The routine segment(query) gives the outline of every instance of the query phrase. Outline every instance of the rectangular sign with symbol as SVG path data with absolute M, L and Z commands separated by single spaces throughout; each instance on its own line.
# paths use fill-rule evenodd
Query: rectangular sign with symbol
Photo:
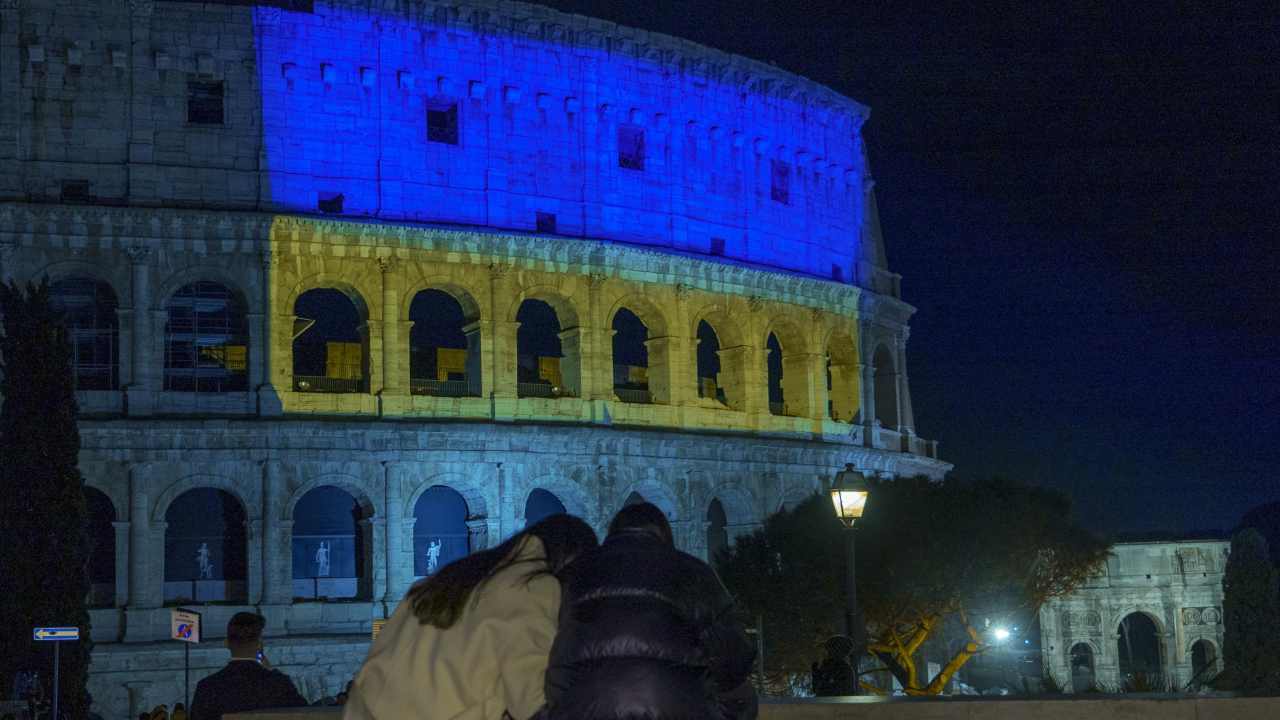
M 171 637 L 176 640 L 193 643 L 199 643 L 201 630 L 201 615 L 197 612 L 181 608 L 173 608 L 171 612 Z
M 75 641 L 79 640 L 80 632 L 78 627 L 38 627 L 33 629 L 33 639 L 37 641 L 50 641 L 54 642 L 63 641 Z

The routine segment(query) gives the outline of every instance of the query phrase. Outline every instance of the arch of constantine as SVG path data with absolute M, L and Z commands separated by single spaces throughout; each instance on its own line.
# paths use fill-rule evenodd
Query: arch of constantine
M 168 639 L 171 606 L 198 606 L 211 641 L 192 652 L 197 679 L 226 657 L 216 642 L 231 614 L 249 607 L 267 616 L 271 656 L 311 699 L 335 693 L 362 661 L 373 621 L 387 616 L 410 584 L 457 556 L 489 546 L 552 511 L 577 513 L 601 531 L 621 504 L 640 497 L 668 513 L 682 549 L 704 557 L 783 507 L 821 489 L 846 462 L 872 475 L 941 477 L 950 467 L 916 430 L 905 361 L 911 309 L 887 265 L 860 131 L 868 109 L 798 76 L 684 41 L 518 3 L 355 0 L 219 3 L 0 2 L 0 97 L 0 190 L 0 276 L 20 282 L 48 279 L 72 332 L 93 538 L 93 696 L 101 712 L 116 717 L 180 697 L 180 647 Z

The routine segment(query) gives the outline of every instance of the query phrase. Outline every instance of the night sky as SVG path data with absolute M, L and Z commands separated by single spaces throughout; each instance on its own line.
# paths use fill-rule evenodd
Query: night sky
M 781 66 L 833 88 L 873 108 L 866 132 L 891 269 L 902 274 L 904 298 L 918 308 L 907 353 L 917 426 L 964 475 L 999 475 L 1068 490 L 1086 524 L 1111 533 L 1193 533 L 1231 529 L 1248 508 L 1280 498 L 1280 326 L 1276 272 L 1280 267 L 1280 149 L 1280 21 L 1261 2 L 1192 4 L 1076 3 L 863 4 L 837 0 L 819 2 L 554 0 L 543 4 L 686 38 Z

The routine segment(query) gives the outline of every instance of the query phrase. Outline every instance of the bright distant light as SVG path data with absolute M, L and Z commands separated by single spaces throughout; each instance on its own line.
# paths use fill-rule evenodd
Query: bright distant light
M 994 636 L 997 641 L 1002 641 L 1007 640 L 1010 636 L 1010 631 L 1002 627 L 994 629 Z

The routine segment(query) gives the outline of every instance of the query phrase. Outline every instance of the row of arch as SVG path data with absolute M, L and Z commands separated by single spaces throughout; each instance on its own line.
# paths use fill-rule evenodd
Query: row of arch
M 1136 690 L 1163 687 L 1171 681 L 1166 664 L 1167 650 L 1158 623 L 1145 612 L 1133 612 L 1122 618 L 1116 627 L 1115 642 L 1119 689 Z M 1097 661 L 1099 650 L 1092 642 L 1074 642 L 1068 652 L 1071 687 L 1076 693 L 1096 691 L 1106 683 L 1099 676 Z M 1191 667 L 1190 683 L 1203 684 L 1212 678 L 1216 671 L 1219 653 L 1214 640 L 1200 638 L 1193 641 L 1185 653 Z
M 165 602 L 246 602 L 248 593 L 249 559 L 248 515 L 240 499 L 225 489 L 197 486 L 179 493 L 164 509 L 163 576 Z M 289 549 L 293 598 L 296 602 L 317 599 L 367 599 L 371 594 L 374 538 L 370 527 L 375 508 L 369 500 L 336 485 L 321 484 L 307 490 L 292 504 Z M 429 485 L 412 502 L 412 576 L 420 579 L 481 546 L 470 523 L 474 510 L 462 493 L 446 484 Z M 85 487 L 91 545 L 90 562 L 91 604 L 98 607 L 114 606 L 117 571 L 116 511 L 108 495 L 93 487 Z M 706 510 L 704 548 L 710 558 L 728 545 L 728 518 L 720 499 L 712 498 Z M 567 512 L 566 503 L 552 491 L 537 486 L 525 498 L 523 515 L 526 525 L 553 514 Z M 646 500 L 638 490 L 630 492 L 623 505 Z
M 823 340 L 823 361 L 816 370 L 808 351 L 812 343 L 792 324 L 780 320 L 766 329 L 762 367 L 746 367 L 748 339 L 726 311 L 716 310 L 699 317 L 693 331 L 692 372 L 672 376 L 671 328 L 656 305 L 639 297 L 610 309 L 609 322 L 613 396 L 622 403 L 671 403 L 673 383 L 685 383 L 698 397 L 734 410 L 744 410 L 753 373 L 762 373 L 770 414 L 854 421 L 859 409 L 859 356 L 853 335 L 839 329 Z M 221 282 L 200 280 L 178 288 L 161 305 L 164 321 L 164 390 L 206 393 L 242 392 L 249 389 L 249 329 L 247 304 L 241 294 Z M 370 391 L 369 311 L 353 288 L 319 287 L 300 292 L 292 302 L 293 326 L 291 335 L 292 391 L 363 393 Z M 428 287 L 415 293 L 407 308 L 410 394 L 458 397 L 482 395 L 480 305 L 466 291 L 455 287 Z M 581 395 L 583 365 L 579 320 L 572 303 L 553 293 L 533 292 L 519 296 L 509 319 L 516 324 L 516 396 L 556 398 Z M 52 303 L 63 313 L 70 331 L 77 384 L 81 390 L 113 390 L 119 388 L 119 304 L 109 284 L 86 277 L 68 277 L 51 284 Z M 899 427 L 897 356 L 881 343 L 871 357 L 876 419 L 889 428 Z M 827 408 L 811 408 L 810 383 L 825 380 Z M 825 370 L 825 379 L 810 376 Z

